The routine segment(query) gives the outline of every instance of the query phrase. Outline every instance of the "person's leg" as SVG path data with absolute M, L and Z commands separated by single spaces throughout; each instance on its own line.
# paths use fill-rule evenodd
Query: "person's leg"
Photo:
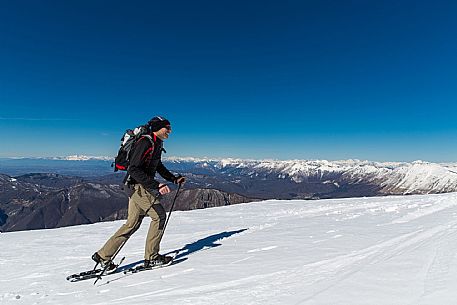
M 129 202 L 128 213 L 128 217 L 126 223 L 121 226 L 118 230 L 105 244 L 98 252 L 99 256 L 104 260 L 110 260 L 114 254 L 119 248 L 122 244 L 128 240 L 132 234 L 136 232 L 140 226 L 144 216 L 144 212 L 138 202 L 141 198 L 139 197 L 136 188 L 135 191 L 130 198 Z
M 162 205 L 161 205 L 157 199 L 157 203 L 153 204 L 147 215 L 150 216 L 151 220 L 146 240 L 145 253 L 145 260 L 152 260 L 158 257 L 160 247 L 160 243 L 166 219 L 166 213 Z
M 158 198 L 157 198 L 150 193 L 145 190 L 142 186 L 139 186 L 138 191 L 138 195 L 142 200 L 138 200 L 138 204 L 143 211 L 151 218 L 151 221 L 146 239 L 145 252 L 145 260 L 151 260 L 156 258 L 158 254 L 160 245 L 159 246 L 163 228 L 166 220 L 166 213 Z

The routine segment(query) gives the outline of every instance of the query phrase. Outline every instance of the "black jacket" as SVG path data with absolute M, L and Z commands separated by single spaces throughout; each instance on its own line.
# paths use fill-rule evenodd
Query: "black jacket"
M 130 184 L 134 184 L 139 183 L 152 194 L 157 194 L 159 185 L 159 182 L 154 179 L 157 171 L 166 181 L 174 182 L 176 178 L 162 163 L 161 158 L 163 147 L 163 141 L 158 138 L 153 133 L 152 135 L 153 145 L 150 140 L 144 136 L 137 141 L 131 151 L 129 166 L 127 171 L 130 176 Z

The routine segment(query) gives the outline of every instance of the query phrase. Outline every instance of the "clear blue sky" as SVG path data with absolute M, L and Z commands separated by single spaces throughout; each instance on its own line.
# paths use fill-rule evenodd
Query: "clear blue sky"
M 146 122 L 154 115 L 163 115 L 172 122 L 174 132 L 166 144 L 169 156 L 191 156 L 294 159 L 358 159 L 404 161 L 420 159 L 431 161 L 457 161 L 457 39 L 457 1 L 449 1 L 215 1 L 46 1 L 1 1 L 0 6 L 0 156 L 60 156 L 73 154 L 112 155 L 116 153 L 120 136 L 125 129 Z

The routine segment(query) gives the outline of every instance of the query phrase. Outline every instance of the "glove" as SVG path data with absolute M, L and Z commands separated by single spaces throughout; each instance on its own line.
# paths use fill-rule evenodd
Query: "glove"
M 184 176 L 180 175 L 179 176 L 175 178 L 173 182 L 176 184 L 184 184 L 186 180 L 186 178 Z

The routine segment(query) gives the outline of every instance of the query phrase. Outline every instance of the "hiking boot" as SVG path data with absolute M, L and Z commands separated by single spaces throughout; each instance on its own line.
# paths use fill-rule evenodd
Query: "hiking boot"
M 108 268 L 106 270 L 108 271 L 116 269 L 118 267 L 110 260 L 103 260 L 97 252 L 95 252 L 92 256 L 92 258 L 95 262 L 100 264 L 103 269 L 106 267 Z
M 174 259 L 170 256 L 160 255 L 160 253 L 157 257 L 151 260 L 145 260 L 144 263 L 144 268 L 150 268 L 168 264 Z

